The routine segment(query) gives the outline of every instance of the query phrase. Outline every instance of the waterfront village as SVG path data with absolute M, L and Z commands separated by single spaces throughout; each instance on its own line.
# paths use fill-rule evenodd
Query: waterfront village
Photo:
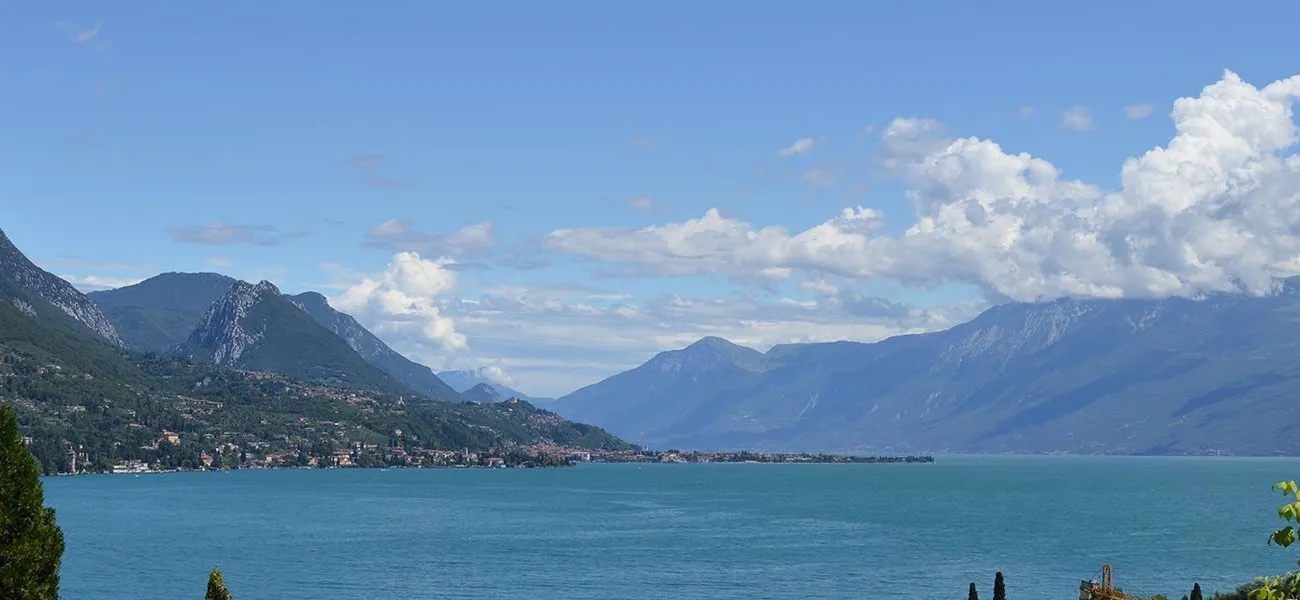
M 923 463 L 934 463 L 933 456 L 865 456 L 730 452 L 593 451 L 548 445 L 539 445 L 502 452 L 491 450 L 487 452 L 427 450 L 406 453 L 399 448 L 393 449 L 389 460 L 367 461 L 364 453 L 377 451 L 374 445 L 355 444 L 352 449 L 337 451 L 325 457 L 307 457 L 305 463 L 298 457 L 270 454 L 249 459 L 245 453 L 241 453 L 242 462 L 223 465 L 207 452 L 201 455 L 202 469 L 167 469 L 139 460 L 119 462 L 112 467 L 111 473 L 130 474 L 202 470 L 296 468 L 528 468 L 572 466 L 582 463 L 640 463 L 655 464 L 745 463 L 832 464 Z M 226 451 L 234 453 L 240 450 L 229 446 Z
M 302 450 L 295 452 L 260 452 L 267 444 L 252 441 L 244 447 L 230 443 L 218 445 L 214 452 L 202 451 L 199 455 L 199 463 L 192 466 L 168 467 L 156 462 L 137 460 L 117 461 L 107 472 L 119 474 L 134 474 L 241 469 L 316 468 L 533 468 L 573 466 L 582 463 L 659 463 L 664 464 L 721 463 L 865 464 L 886 463 L 933 463 L 933 456 L 863 456 L 798 453 L 719 452 L 634 450 L 616 451 L 598 451 L 547 444 L 538 444 L 476 452 L 468 450 L 409 449 L 400 447 L 381 448 L 376 444 L 353 442 L 348 448 L 317 456 Z M 95 468 L 78 470 L 78 464 L 92 464 L 85 452 L 67 448 L 68 474 L 73 475 L 100 471 Z M 158 441 L 145 449 L 157 449 L 160 445 L 181 446 L 181 434 L 165 430 Z

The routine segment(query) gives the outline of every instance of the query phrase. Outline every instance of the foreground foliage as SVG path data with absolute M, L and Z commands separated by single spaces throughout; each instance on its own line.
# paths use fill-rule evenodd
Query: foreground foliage
M 8 406 L 0 406 L 0 598 L 7 600 L 57 600 L 61 560 L 64 549 L 63 535 L 56 523 L 54 510 L 44 506 L 43 488 L 39 480 L 39 468 L 19 434 L 16 416 Z
M 224 585 L 223 575 L 220 570 L 214 568 L 212 572 L 210 573 L 205 600 L 232 600 L 232 596 Z
M 1269 536 L 1269 543 L 1288 548 L 1297 542 L 1297 530 L 1296 525 L 1300 523 L 1300 489 L 1295 481 L 1285 481 L 1274 484 L 1273 489 L 1281 492 L 1288 501 L 1278 508 L 1278 516 L 1290 524 L 1275 531 Z M 1300 597 L 1300 572 L 1289 572 L 1282 575 L 1261 578 L 1254 589 L 1249 592 L 1249 600 L 1293 600 Z

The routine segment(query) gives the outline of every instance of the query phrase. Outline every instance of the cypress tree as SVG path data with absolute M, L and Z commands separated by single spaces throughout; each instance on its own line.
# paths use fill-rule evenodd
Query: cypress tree
M 1000 571 L 996 572 L 993 595 L 993 600 L 1006 600 L 1004 581 L 1003 575 Z
M 1201 588 L 1198 583 L 1194 583 L 1194 586 L 1189 600 L 1203 600 L 1202 596 L 1202 592 Z
M 10 406 L 0 404 L 0 597 L 9 600 L 57 600 L 61 559 L 64 549 L 63 535 L 56 523 L 54 510 L 44 506 L 43 488 L 39 479 L 40 467 L 19 435 L 17 417 Z
M 976 584 L 972 582 L 969 589 L 968 600 L 978 600 L 978 594 Z
M 232 596 L 224 585 L 223 576 L 219 569 L 214 568 L 210 575 L 207 588 L 207 592 L 205 596 L 205 600 L 232 600 Z

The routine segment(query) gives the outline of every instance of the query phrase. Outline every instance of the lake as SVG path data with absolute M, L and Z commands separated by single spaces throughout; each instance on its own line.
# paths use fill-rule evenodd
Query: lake
M 209 569 L 220 566 L 235 600 L 472 598 L 498 600 L 581 599 L 813 599 L 964 598 L 971 580 L 990 598 L 994 571 L 1004 570 L 1010 599 L 1076 599 L 1079 580 L 1094 577 L 1106 561 L 1114 565 L 1116 583 L 1131 593 L 1182 595 L 1198 580 L 1207 591 L 1229 589 L 1260 574 L 1293 568 L 1299 552 L 1266 546 L 1281 498 L 1267 488 L 1280 479 L 1300 478 L 1300 459 L 1208 458 L 940 457 L 935 464 L 825 465 L 585 465 L 569 470 L 303 470 L 88 476 L 45 479 L 47 502 L 56 508 L 67 542 L 62 572 L 63 597 L 72 600 L 202 599 Z

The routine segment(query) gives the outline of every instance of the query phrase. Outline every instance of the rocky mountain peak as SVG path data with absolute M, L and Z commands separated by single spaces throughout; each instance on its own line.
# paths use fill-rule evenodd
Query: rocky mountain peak
M 259 341 L 264 333 L 260 331 L 247 331 L 243 324 L 244 319 L 252 308 L 265 299 L 280 297 L 280 292 L 274 284 L 264 280 L 255 285 L 242 281 L 236 281 L 226 293 L 211 305 L 187 342 L 190 347 L 199 348 L 207 355 L 203 357 L 216 364 L 227 365 L 237 362 L 245 350 Z
M 20 286 L 29 290 L 70 317 L 116 345 L 122 345 L 122 341 L 106 315 L 87 297 L 66 281 L 36 266 L 14 245 L 4 232 L 0 229 L 0 275 L 6 275 L 11 278 Z M 30 304 L 24 303 L 27 308 L 24 313 L 36 313 Z M 15 304 L 19 304 L 20 298 L 12 298 Z
M 271 295 L 278 296 L 282 295 L 278 287 L 268 280 L 262 280 L 252 287 L 252 292 L 260 296 L 265 295 Z

